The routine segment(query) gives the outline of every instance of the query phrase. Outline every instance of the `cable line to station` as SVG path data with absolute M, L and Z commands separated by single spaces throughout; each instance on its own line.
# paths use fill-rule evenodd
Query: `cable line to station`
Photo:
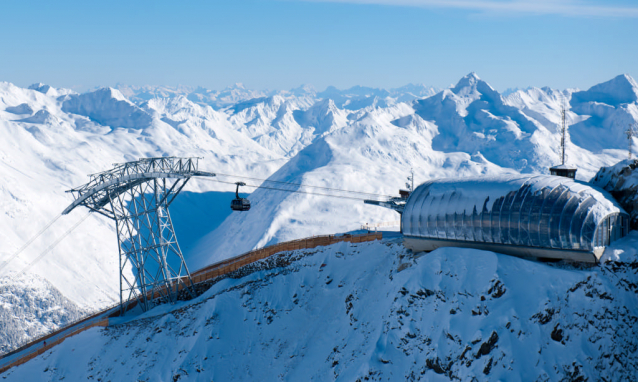
M 331 191 L 336 191 L 357 194 L 365 195 L 369 195 L 377 197 L 385 197 L 389 198 L 394 197 L 391 195 L 377 194 L 373 193 L 354 191 L 335 188 L 325 187 L 319 186 L 315 186 L 299 183 L 281 181 L 277 181 L 266 179 L 252 177 L 233 175 L 229 174 L 215 173 L 216 175 L 244 179 L 255 180 L 265 182 L 283 184 L 303 187 L 319 189 Z
M 328 191 L 358 195 L 366 195 L 377 198 L 392 198 L 392 196 L 388 195 L 348 190 L 330 187 L 315 186 L 299 183 L 272 180 L 260 178 L 228 174 L 216 173 L 216 175 L 234 178 L 253 180 L 263 182 L 259 185 L 246 184 L 245 186 L 257 189 L 261 189 L 321 196 L 362 201 L 367 199 L 364 197 L 350 196 L 300 190 L 294 190 L 266 185 L 263 183 L 270 183 L 283 186 L 286 185 Z M 60 213 L 31 238 L 11 256 L 0 264 L 0 272 L 5 268 L 38 238 L 54 224 L 63 214 Z M 92 213 L 90 212 L 80 220 L 48 247 L 36 258 L 17 274 L 19 275 L 27 271 L 38 262 L 84 221 Z M 202 179 L 216 182 L 235 185 L 236 182 L 225 181 L 213 178 L 204 178 Z
M 48 247 L 36 258 L 32 261 L 24 268 L 17 274 L 18 276 L 23 273 L 27 272 L 30 268 L 38 262 L 54 248 L 65 238 L 74 230 L 85 220 L 90 216 L 93 211 L 89 211 L 83 218 L 78 221 L 69 229 L 61 236 Z
M 245 184 L 246 187 L 252 187 L 258 189 L 264 189 L 280 191 L 294 193 L 301 193 L 305 194 L 314 195 L 324 196 L 338 198 L 354 200 L 366 200 L 365 198 L 359 197 L 347 196 L 330 194 L 322 193 L 318 193 L 306 191 L 285 189 L 272 187 L 261 185 L 253 185 Z M 237 183 L 231 182 L 219 180 L 215 178 L 205 179 L 205 180 L 234 185 Z M 375 194 L 365 193 L 369 195 L 380 196 L 384 196 L 382 195 Z
M 9 258 L 0 264 L 0 272 L 12 261 L 21 253 L 40 236 L 52 225 L 63 215 L 60 213 L 37 233 L 31 238 Z

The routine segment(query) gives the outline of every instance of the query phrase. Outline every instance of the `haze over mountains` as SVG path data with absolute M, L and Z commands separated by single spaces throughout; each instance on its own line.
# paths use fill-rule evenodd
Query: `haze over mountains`
M 559 163 L 560 106 L 565 104 L 569 129 L 568 162 L 578 166 L 577 178 L 588 181 L 601 166 L 614 164 L 627 156 L 628 143 L 624 131 L 638 120 L 638 86 L 631 76 L 622 75 L 584 91 L 537 88 L 521 89 L 504 97 L 472 72 L 449 89 L 439 90 L 417 84 L 389 90 L 356 87 L 341 91 L 331 87 L 320 93 L 307 86 L 288 91 L 268 92 L 250 90 L 238 85 L 218 92 L 201 88 L 137 87 L 104 88 L 82 94 L 37 83 L 27 90 L 5 82 L 0 83 L 0 237 L 0 265 L 72 201 L 64 191 L 87 182 L 87 174 L 109 169 L 113 164 L 152 156 L 201 157 L 200 169 L 220 174 L 217 179 L 233 183 L 240 176 L 342 189 L 381 195 L 396 195 L 413 168 L 417 183 L 436 177 L 507 173 L 546 173 L 549 166 Z M 394 212 L 366 205 L 358 200 L 258 189 L 250 195 L 253 207 L 248 214 L 235 214 L 216 201 L 226 201 L 233 185 L 202 180 L 189 183 L 188 203 L 171 212 L 185 222 L 175 230 L 198 231 L 182 244 L 191 270 L 273 242 L 314 235 L 357 230 L 363 224 L 398 220 Z M 53 224 L 52 228 L 0 271 L 2 275 L 14 274 L 30 266 L 29 274 L 48 280 L 32 284 L 34 288 L 56 288 L 77 311 L 96 308 L 115 302 L 119 292 L 116 240 L 113 223 L 93 214 L 49 253 L 46 249 L 84 216 L 85 211 L 77 211 Z M 32 336 L 60 324 L 36 317 L 29 318 L 36 329 L 23 336 Z M 15 344 L 19 337 L 12 334 L 1 339 Z M 19 298 L 10 303 L 17 306 L 30 302 Z M 29 265 L 44 252 L 42 260 Z

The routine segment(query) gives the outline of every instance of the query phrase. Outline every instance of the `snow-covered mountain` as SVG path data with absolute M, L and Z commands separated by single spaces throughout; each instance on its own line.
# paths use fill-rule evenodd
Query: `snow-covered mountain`
M 320 93 L 307 86 L 283 92 L 253 91 L 239 85 L 220 91 L 184 88 L 148 87 L 103 88 L 82 94 L 37 83 L 31 90 L 0 82 L 0 256 L 1 275 L 9 278 L 7 284 L 21 285 L 12 276 L 24 269 L 46 280 L 81 311 L 111 304 L 118 296 L 117 246 L 112 222 L 92 215 L 50 252 L 47 247 L 65 234 L 85 213 L 79 210 L 58 220 L 30 246 L 13 259 L 19 248 L 64 209 L 72 200 L 64 191 L 87 182 L 87 174 L 109 169 L 112 164 L 152 156 L 201 156 L 200 169 L 219 173 L 219 181 L 236 182 L 236 175 L 255 178 L 250 185 L 258 185 L 261 179 L 352 191 L 324 191 L 292 184 L 275 186 L 308 193 L 293 193 L 261 188 L 250 194 L 253 207 L 249 213 L 230 213 L 228 207 L 212 208 L 228 198 L 234 186 L 221 183 L 193 180 L 186 189 L 193 192 L 177 220 L 199 228 L 175 227 L 188 231 L 185 254 L 191 269 L 273 242 L 314 235 L 356 230 L 363 224 L 398 220 L 395 212 L 363 204 L 360 199 L 396 195 L 413 168 L 417 183 L 436 177 L 522 172 L 547 172 L 547 167 L 558 163 L 560 108 L 565 103 L 569 128 L 568 162 L 579 166 L 578 179 L 589 180 L 601 166 L 614 164 L 627 156 L 626 125 L 638 121 L 637 86 L 631 77 L 623 75 L 585 91 L 529 88 L 504 97 L 473 73 L 462 78 L 455 86 L 438 92 L 418 84 L 390 90 L 356 87 L 342 91 L 332 88 Z M 341 198 L 315 195 L 325 193 Z
M 491 380 L 530 381 L 636 380 L 638 338 L 635 265 L 638 236 L 634 231 L 629 237 L 615 243 L 607 251 L 622 254 L 625 263 L 613 262 L 591 268 L 546 264 L 473 249 L 444 248 L 414 256 L 397 239 L 358 244 L 342 243 L 316 249 L 292 251 L 250 266 L 234 276 L 222 279 L 196 299 L 173 306 L 161 306 L 138 317 L 124 317 L 106 329 L 96 328 L 67 339 L 41 356 L 2 374 L 7 381 L 63 380 L 260 381 L 292 380 L 297 381 L 406 381 Z
M 143 157 L 172 155 L 207 157 L 200 167 L 222 172 L 267 176 L 285 163 L 283 158 L 264 149 L 252 140 L 236 131 L 210 107 L 202 107 L 184 99 L 174 99 L 169 102 L 151 102 L 143 108 L 132 103 L 115 89 L 103 89 L 80 95 L 49 96 L 35 90 L 19 88 L 7 83 L 0 83 L 0 169 L 0 203 L 2 214 L 0 220 L 2 265 L 31 237 L 62 211 L 72 201 L 64 191 L 87 182 L 87 175 L 110 168 L 112 163 L 125 162 Z M 48 280 L 66 296 L 82 306 L 91 307 L 112 302 L 116 297 L 118 284 L 115 234 L 111 222 L 93 215 L 33 267 L 33 271 Z M 22 271 L 85 214 L 78 211 L 62 218 L 29 248 L 0 271 L 4 274 Z M 220 188 L 216 183 L 194 183 L 188 189 L 196 191 L 209 191 Z

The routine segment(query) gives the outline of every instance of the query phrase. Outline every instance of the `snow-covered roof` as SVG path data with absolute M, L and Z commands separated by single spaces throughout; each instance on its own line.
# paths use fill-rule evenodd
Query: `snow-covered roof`
M 560 164 L 562 165 L 557 165 L 550 168 L 550 170 L 577 170 L 577 168 L 576 167 L 565 164 Z
M 412 194 L 408 200 L 402 216 L 403 231 L 406 236 L 430 237 L 459 240 L 488 242 L 529 246 L 567 249 L 590 250 L 594 247 L 607 245 L 609 241 L 597 228 L 605 222 L 624 227 L 625 222 L 622 218 L 607 220 L 610 216 L 627 216 L 627 214 L 609 193 L 592 185 L 568 178 L 545 175 L 518 175 L 510 176 L 431 180 L 421 185 Z M 626 229 L 617 234 L 624 237 Z M 594 237 L 599 232 L 601 237 Z

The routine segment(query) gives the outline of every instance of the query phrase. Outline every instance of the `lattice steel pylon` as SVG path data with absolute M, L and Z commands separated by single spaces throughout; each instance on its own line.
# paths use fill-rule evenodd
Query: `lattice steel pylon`
M 198 170 L 198 158 L 159 157 L 161 158 L 143 158 L 137 161 L 114 165 L 113 169 L 90 176 L 90 181 L 86 184 L 68 191 L 73 194 L 75 201 L 62 212 L 67 214 L 78 206 L 84 206 L 115 221 L 119 250 L 120 288 L 120 307 L 124 311 L 124 303 L 137 300 L 145 312 L 159 303 L 176 301 L 180 289 L 192 285 L 190 274 L 177 240 L 168 208 L 192 176 L 215 176 L 215 174 Z M 129 265 L 133 267 L 133 278 L 127 272 Z

